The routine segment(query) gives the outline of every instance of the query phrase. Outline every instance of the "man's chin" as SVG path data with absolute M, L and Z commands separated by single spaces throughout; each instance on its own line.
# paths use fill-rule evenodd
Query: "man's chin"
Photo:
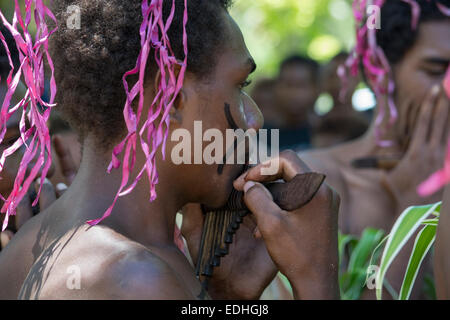
M 217 189 L 213 191 L 214 195 L 209 200 L 203 204 L 209 208 L 221 208 L 225 206 L 228 201 L 231 194 L 234 188 L 232 183 L 243 173 L 244 173 L 247 167 L 246 165 L 234 165 L 232 166 L 228 166 L 228 170 L 224 170 L 224 172 L 221 178 L 224 182 L 221 186 L 217 186 Z

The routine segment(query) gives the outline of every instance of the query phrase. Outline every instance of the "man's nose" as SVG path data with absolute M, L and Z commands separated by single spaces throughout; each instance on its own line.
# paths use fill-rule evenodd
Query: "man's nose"
M 244 114 L 246 119 L 247 129 L 253 129 L 257 131 L 258 130 L 262 128 L 264 124 L 264 118 L 260 110 L 255 102 L 250 96 L 245 93 L 243 93 Z

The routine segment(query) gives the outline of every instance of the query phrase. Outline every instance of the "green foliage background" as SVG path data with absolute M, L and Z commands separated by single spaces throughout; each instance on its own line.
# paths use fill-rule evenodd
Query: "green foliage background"
M 287 55 L 294 53 L 304 54 L 321 62 L 326 61 L 342 50 L 347 51 L 351 49 L 354 44 L 354 22 L 350 0 L 257 0 L 253 1 L 243 0 L 235 0 L 231 13 L 241 29 L 250 51 L 258 65 L 257 75 L 271 76 L 275 74 L 281 60 Z
M 287 55 L 294 53 L 305 54 L 322 62 L 327 60 L 343 49 L 348 51 L 354 44 L 354 26 L 350 0 L 234 0 L 231 14 L 241 28 L 250 51 L 259 66 L 256 76 L 270 76 L 275 74 L 280 61 Z M 7 18 L 11 20 L 14 6 L 14 0 L 0 0 L 0 8 Z M 18 1 L 23 4 L 23 0 Z

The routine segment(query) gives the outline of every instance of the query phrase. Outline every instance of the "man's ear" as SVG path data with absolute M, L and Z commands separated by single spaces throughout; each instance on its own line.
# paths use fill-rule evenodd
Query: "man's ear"
M 174 123 L 182 124 L 181 123 L 183 118 L 182 116 L 186 105 L 187 99 L 186 92 L 185 92 L 183 87 L 182 87 L 179 92 L 174 102 L 174 103 L 169 112 L 170 121 Z M 155 92 L 158 92 L 159 86 L 161 79 L 161 73 L 159 69 L 156 74 L 155 79 L 154 86 Z M 175 76 L 177 77 L 181 67 L 177 65 L 175 67 Z
M 176 98 L 173 105 L 170 110 L 169 113 L 170 121 L 179 124 L 181 124 L 183 119 L 183 114 L 186 106 L 187 98 L 185 91 L 182 87 Z

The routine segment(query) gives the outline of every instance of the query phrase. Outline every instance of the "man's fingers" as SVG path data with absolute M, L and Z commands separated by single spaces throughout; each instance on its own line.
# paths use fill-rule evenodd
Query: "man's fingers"
M 281 216 L 282 211 L 273 201 L 272 197 L 270 193 L 262 184 L 255 182 L 250 181 L 245 184 L 244 189 L 244 200 L 246 205 L 256 218 L 256 222 L 259 230 L 263 236 L 267 232 L 271 232 L 271 227 L 278 221 Z
M 398 127 L 398 131 L 400 136 L 403 136 L 408 137 L 411 130 L 410 125 L 412 122 L 415 110 L 413 105 L 410 100 L 404 102 L 399 110 L 401 113 L 399 118 Z
M 64 143 L 60 136 L 55 135 L 53 139 L 56 154 L 58 158 L 62 173 L 66 179 L 69 186 L 73 181 L 77 172 L 77 167 L 68 147 Z
M 53 186 L 50 181 L 46 178 L 42 184 L 41 192 L 39 200 L 40 211 L 42 212 L 43 211 L 51 205 L 56 199 L 56 194 Z M 38 192 L 40 184 L 40 179 L 37 179 L 36 184 L 36 192 Z
M 310 170 L 306 164 L 301 160 L 295 152 L 289 150 L 281 153 L 278 158 L 271 159 L 250 169 L 235 181 L 234 186 L 237 190 L 242 191 L 244 186 L 245 182 L 249 181 L 266 182 L 274 181 L 280 179 L 287 181 L 289 181 L 297 175 L 297 174 L 302 173 L 310 172 Z
M 33 214 L 32 208 L 31 193 L 31 188 L 25 195 L 22 200 L 17 207 L 15 219 L 16 230 L 19 230 L 28 220 L 32 218 Z
M 417 121 L 415 132 L 414 132 L 411 144 L 411 148 L 416 149 L 422 148 L 427 139 L 428 135 L 430 131 L 430 126 L 432 126 L 432 120 L 431 122 L 434 107 L 437 97 L 439 93 L 440 89 L 439 85 L 435 85 L 430 91 L 427 95 L 424 101 L 421 106 L 419 117 Z
M 446 95 L 444 91 L 441 91 L 440 99 L 439 97 L 438 101 L 437 106 L 435 111 L 430 140 L 431 145 L 435 148 L 439 148 L 443 143 L 445 146 L 448 129 L 448 118 L 449 114 L 450 102 Z

